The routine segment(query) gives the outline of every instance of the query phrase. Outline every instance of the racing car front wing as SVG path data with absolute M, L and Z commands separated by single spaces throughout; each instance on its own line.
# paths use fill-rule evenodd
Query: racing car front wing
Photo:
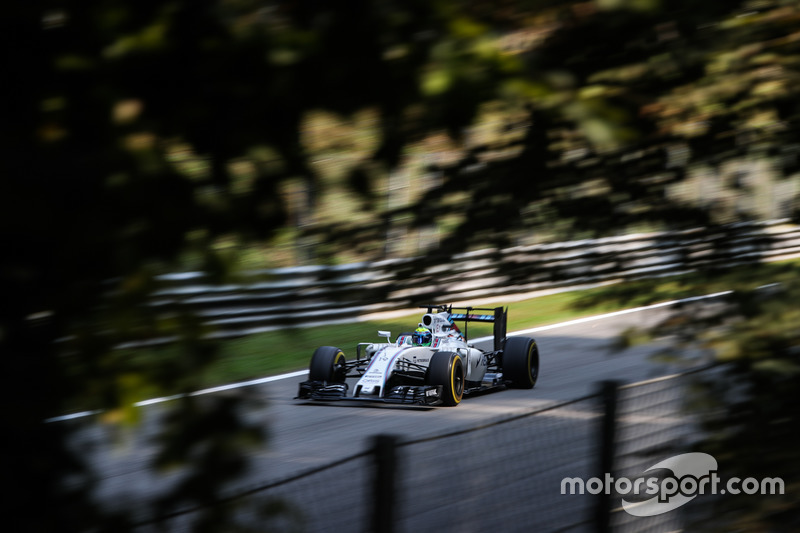
M 329 401 L 342 399 L 346 398 L 348 387 L 347 383 L 334 383 L 328 384 L 321 381 L 305 381 L 300 384 L 297 399 L 309 399 Z
M 383 396 L 369 395 L 361 396 L 357 394 L 353 396 L 347 396 L 348 387 L 347 383 L 327 383 L 320 381 L 305 381 L 300 383 L 297 399 L 308 399 L 321 401 L 352 400 L 415 405 L 437 405 L 442 403 L 441 397 L 442 387 L 430 385 L 401 385 L 395 386 L 386 391 Z

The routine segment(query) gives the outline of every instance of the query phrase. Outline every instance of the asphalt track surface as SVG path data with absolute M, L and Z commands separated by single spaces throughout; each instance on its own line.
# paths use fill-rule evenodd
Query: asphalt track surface
M 284 479 L 366 450 L 375 435 L 396 435 L 402 440 L 422 439 L 490 422 L 499 418 L 542 408 L 595 393 L 601 380 L 616 380 L 623 383 L 632 383 L 670 374 L 682 369 L 653 362 L 650 357 L 662 346 L 655 344 L 643 345 L 619 351 L 612 347 L 617 336 L 629 327 L 647 327 L 666 317 L 670 306 L 644 309 L 542 328 L 535 328 L 522 334 L 536 338 L 540 353 L 540 374 L 534 390 L 505 390 L 465 399 L 459 406 L 451 408 L 399 408 L 368 404 L 332 403 L 322 404 L 294 399 L 299 383 L 305 379 L 305 373 L 262 383 L 247 385 L 248 392 L 255 394 L 265 406 L 246 415 L 268 429 L 269 440 L 263 448 L 252 453 L 249 473 L 238 488 L 246 488 Z M 104 502 L 143 501 L 170 482 L 147 468 L 155 449 L 151 441 L 159 414 L 169 401 L 158 400 L 144 406 L 144 424 L 121 437 L 106 425 L 81 423 L 84 427 L 74 444 L 87 450 L 93 470 L 102 481 L 97 492 Z M 557 524 L 549 522 L 539 530 L 558 530 Z M 572 475 L 587 467 L 578 461 Z M 352 357 L 353 347 L 341 346 Z M 407 529 L 419 527 L 409 521 Z

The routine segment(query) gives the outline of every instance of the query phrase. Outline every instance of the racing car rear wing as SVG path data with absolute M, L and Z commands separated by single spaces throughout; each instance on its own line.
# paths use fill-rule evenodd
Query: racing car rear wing
M 493 323 L 494 348 L 495 352 L 501 350 L 507 334 L 507 308 L 502 307 L 486 308 L 460 307 L 456 308 L 451 305 L 422 305 L 421 308 L 427 309 L 427 313 L 438 312 L 448 312 L 451 320 L 464 322 L 464 327 L 463 334 L 465 339 L 468 339 L 468 322 L 489 322 Z

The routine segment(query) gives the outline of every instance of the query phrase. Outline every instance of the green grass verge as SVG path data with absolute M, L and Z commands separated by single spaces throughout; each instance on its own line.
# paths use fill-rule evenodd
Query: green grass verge
M 796 277 L 800 261 L 788 261 L 779 263 L 741 267 L 732 270 L 708 272 L 665 278 L 622 283 L 605 287 L 542 296 L 528 300 L 509 302 L 502 299 L 481 306 L 507 305 L 509 309 L 508 331 L 559 322 L 606 312 L 731 289 L 747 289 Z M 421 314 L 415 313 L 408 316 L 378 322 L 372 321 L 297 329 L 288 328 L 224 341 L 219 359 L 207 371 L 204 381 L 208 386 L 305 369 L 313 352 L 318 346 L 329 345 L 343 349 L 348 357 L 354 357 L 357 342 L 378 341 L 377 330 L 390 330 L 393 336 L 404 331 L 413 331 Z M 470 338 L 491 334 L 491 325 L 470 325 Z
M 356 346 L 359 342 L 381 341 L 377 334 L 378 329 L 392 331 L 392 340 L 398 333 L 413 331 L 417 326 L 423 310 L 412 314 L 387 320 L 356 322 L 350 324 L 322 326 L 300 329 L 289 328 L 279 331 L 268 332 L 225 341 L 218 361 L 209 369 L 207 380 L 209 385 L 298 370 L 306 369 L 311 356 L 317 347 L 327 345 L 340 347 L 348 357 L 354 357 Z M 616 309 L 615 305 L 606 305 L 601 302 L 589 305 L 579 311 L 576 306 L 592 291 L 578 291 L 538 297 L 530 300 L 510 303 L 499 301 L 490 305 L 509 305 L 509 331 L 539 325 L 559 322 L 580 316 L 584 316 Z M 492 325 L 470 323 L 468 332 L 470 339 L 492 334 Z

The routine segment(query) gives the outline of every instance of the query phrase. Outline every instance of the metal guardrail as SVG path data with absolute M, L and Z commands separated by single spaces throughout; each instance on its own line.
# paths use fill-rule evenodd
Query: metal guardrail
M 369 313 L 414 307 L 418 301 L 464 301 L 602 282 L 632 280 L 680 274 L 715 266 L 732 266 L 800 257 L 800 227 L 785 219 L 762 222 L 744 223 L 674 232 L 661 232 L 467 252 L 447 258 L 423 257 L 331 266 L 311 266 L 255 271 L 239 283 L 213 285 L 203 273 L 194 272 L 171 274 L 159 277 L 163 288 L 154 294 L 151 305 L 165 313 L 188 309 L 200 316 L 205 324 L 214 328 L 218 337 L 240 336 L 282 327 L 352 320 Z

